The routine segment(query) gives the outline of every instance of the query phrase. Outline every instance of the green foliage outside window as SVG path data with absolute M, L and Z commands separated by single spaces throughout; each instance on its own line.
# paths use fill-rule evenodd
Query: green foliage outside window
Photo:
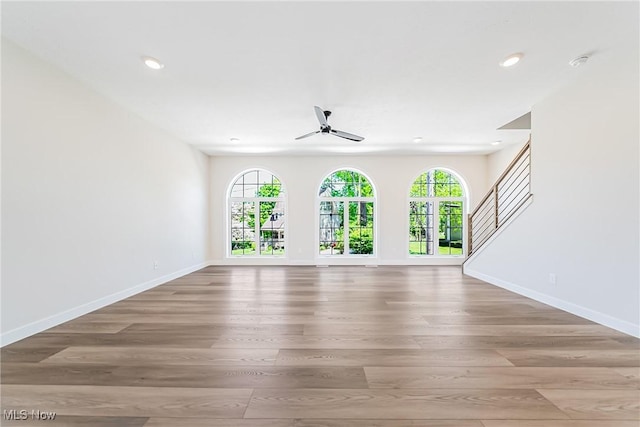
M 373 254 L 373 230 L 369 228 L 358 228 L 350 230 L 349 241 L 350 252 L 354 254 Z
M 256 196 L 259 197 L 271 198 L 275 198 L 280 196 L 281 188 L 280 184 L 274 176 L 274 184 L 265 184 L 260 186 L 257 192 Z M 268 221 L 273 212 L 276 205 L 276 201 L 263 201 L 260 205 L 260 223 L 261 225 Z
M 374 197 L 373 188 L 367 179 L 361 174 L 357 172 L 349 170 L 341 170 L 333 173 L 324 180 L 319 191 L 320 196 L 341 197 Z
M 414 182 L 410 191 L 410 197 L 463 197 L 463 190 L 461 185 L 453 175 L 445 170 L 435 169 L 421 174 Z

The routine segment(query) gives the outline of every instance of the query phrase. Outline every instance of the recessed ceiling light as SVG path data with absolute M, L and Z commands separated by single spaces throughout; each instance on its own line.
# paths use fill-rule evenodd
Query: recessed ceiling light
M 239 142 L 241 140 L 238 138 L 232 137 L 234 138 L 230 138 L 230 142 L 235 143 Z
M 500 145 L 501 141 L 495 141 L 491 142 L 491 145 L 494 146 Z
M 415 137 L 414 139 L 413 137 L 413 141 L 414 143 L 418 143 L 422 142 L 423 138 L 421 137 Z
M 522 58 L 524 55 L 521 53 L 517 53 L 510 55 L 500 62 L 501 67 L 509 67 L 513 66 L 519 62 Z
M 161 63 L 158 59 L 151 57 L 147 56 L 143 56 L 142 59 L 145 65 L 150 68 L 155 70 L 159 70 L 163 68 L 164 68 L 164 64 Z
M 573 67 L 578 67 L 582 65 L 588 61 L 589 57 L 585 55 L 576 58 L 570 61 L 569 64 Z

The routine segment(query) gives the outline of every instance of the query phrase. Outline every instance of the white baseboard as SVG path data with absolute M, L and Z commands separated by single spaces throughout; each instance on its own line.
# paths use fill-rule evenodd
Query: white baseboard
M 234 258 L 214 260 L 210 261 L 208 265 L 215 266 L 265 266 L 269 265 L 274 266 L 315 266 L 319 265 L 326 266 L 460 266 L 464 262 L 465 258 L 461 256 L 459 257 L 409 257 L 405 259 L 392 259 L 384 260 L 377 258 L 326 258 L 295 260 L 281 258 L 281 259 L 239 258 Z
M 468 257 L 463 264 L 463 273 L 466 265 L 470 262 L 478 255 L 482 252 L 512 224 L 515 220 L 517 218 L 524 213 L 527 209 L 533 202 L 533 194 L 530 194 L 528 198 L 512 216 L 493 234 L 476 250 Z
M 149 281 L 95 300 L 90 302 L 33 322 L 6 332 L 0 335 L 0 347 L 7 345 L 71 320 L 95 310 L 142 292 L 174 279 L 196 271 L 209 265 L 209 261 L 182 269 L 173 273 L 156 278 Z
M 491 276 L 468 268 L 464 271 L 465 274 L 532 299 L 589 320 L 632 336 L 640 338 L 640 325 L 629 322 L 558 298 L 536 291 Z
M 461 256 L 449 257 L 430 257 L 412 257 L 404 259 L 399 259 L 380 261 L 377 265 L 386 266 L 459 266 L 463 264 L 465 258 Z

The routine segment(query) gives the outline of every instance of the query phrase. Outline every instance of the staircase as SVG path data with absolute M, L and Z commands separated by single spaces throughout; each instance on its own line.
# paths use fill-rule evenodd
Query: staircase
M 506 169 L 468 218 L 468 233 L 467 240 L 468 244 L 467 261 L 502 227 L 531 200 L 533 196 L 530 190 L 530 139 Z

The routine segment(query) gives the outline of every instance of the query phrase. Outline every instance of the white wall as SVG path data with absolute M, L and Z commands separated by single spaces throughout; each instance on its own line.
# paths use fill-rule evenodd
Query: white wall
M 192 270 L 208 260 L 208 157 L 167 135 L 94 92 L 64 73 L 10 42 L 2 41 L 2 343 L 6 344 Z M 158 269 L 152 266 L 157 259 Z
M 634 335 L 640 335 L 639 218 L 639 86 L 638 45 L 636 40 L 635 45 L 622 47 L 617 51 L 602 52 L 575 74 L 582 74 L 575 83 L 541 102 L 532 109 L 532 180 L 533 204 L 485 249 L 467 263 L 467 273 Z M 549 273 L 556 273 L 557 284 L 550 284 Z
M 419 174 L 433 167 L 444 167 L 455 171 L 469 184 L 472 207 L 486 189 L 486 156 L 397 156 L 381 157 L 371 156 L 313 157 L 266 157 L 210 157 L 212 203 L 211 207 L 212 227 L 211 252 L 215 263 L 255 263 L 308 264 L 366 263 L 361 260 L 317 259 L 317 223 L 316 198 L 319 187 L 324 177 L 336 169 L 345 167 L 358 169 L 369 176 L 377 190 L 378 228 L 378 257 L 367 262 L 373 264 L 412 264 L 427 263 L 424 259 L 408 258 L 408 197 L 410 186 Z M 226 219 L 227 191 L 233 177 L 250 168 L 261 168 L 269 170 L 281 179 L 286 186 L 288 201 L 286 215 L 288 227 L 287 259 L 254 259 L 225 258 L 228 233 Z
M 521 144 L 509 145 L 491 154 L 487 155 L 487 193 L 500 176 L 505 170 L 524 146 L 527 141 L 523 141 Z

